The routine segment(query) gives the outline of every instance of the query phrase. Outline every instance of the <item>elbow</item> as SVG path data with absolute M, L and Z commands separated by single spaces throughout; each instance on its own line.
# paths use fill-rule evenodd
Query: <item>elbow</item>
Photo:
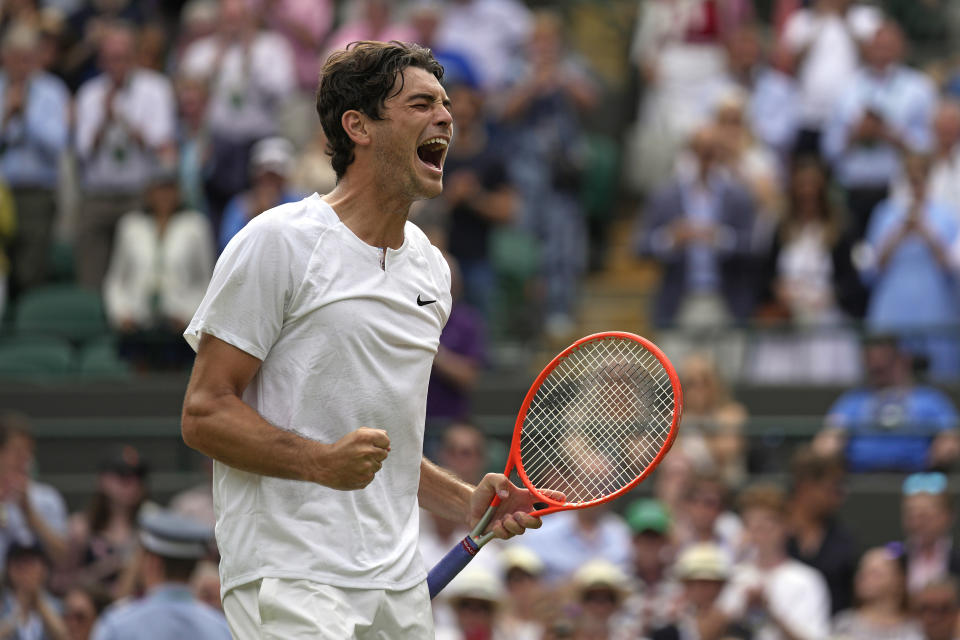
M 201 402 L 198 402 L 196 398 L 189 395 L 185 400 L 181 418 L 181 436 L 185 444 L 191 448 L 196 450 L 201 451 L 202 432 L 203 430 L 202 424 L 204 416 L 206 412 L 203 407 Z

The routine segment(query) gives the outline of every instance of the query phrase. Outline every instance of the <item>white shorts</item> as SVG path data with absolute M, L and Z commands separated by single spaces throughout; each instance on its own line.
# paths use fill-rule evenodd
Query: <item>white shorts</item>
M 230 590 L 223 597 L 223 608 L 234 640 L 350 640 L 433 640 L 435 636 L 430 597 L 425 581 L 410 589 L 397 591 L 340 588 L 300 579 L 265 578 Z

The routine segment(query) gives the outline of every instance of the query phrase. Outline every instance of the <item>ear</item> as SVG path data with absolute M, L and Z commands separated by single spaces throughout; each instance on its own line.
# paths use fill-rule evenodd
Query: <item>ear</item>
M 365 146 L 370 144 L 371 138 L 367 127 L 368 121 L 368 117 L 356 110 L 349 110 L 344 112 L 341 118 L 341 124 L 344 130 L 353 142 L 359 146 Z

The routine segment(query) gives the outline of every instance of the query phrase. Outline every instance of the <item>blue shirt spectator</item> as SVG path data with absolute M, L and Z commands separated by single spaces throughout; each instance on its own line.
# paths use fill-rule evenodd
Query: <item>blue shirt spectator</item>
M 914 471 L 951 464 L 956 457 L 958 417 L 957 410 L 949 398 L 937 389 L 914 384 L 912 378 L 912 360 L 894 337 L 872 339 L 865 347 L 864 355 L 868 381 L 868 387 L 846 391 L 832 406 L 826 418 L 826 429 L 815 439 L 814 448 L 825 454 L 843 451 L 851 471 Z
M 822 144 L 825 156 L 834 164 L 838 179 L 844 187 L 885 186 L 895 177 L 900 166 L 898 146 L 914 151 L 926 151 L 931 149 L 933 141 L 931 125 L 938 98 L 935 85 L 926 75 L 899 64 L 899 54 L 884 57 L 874 64 L 863 68 L 852 78 L 849 88 L 842 94 L 827 124 Z M 883 27 L 867 49 L 869 62 L 871 51 L 903 46 L 884 42 L 894 29 Z M 880 54 L 873 53 L 874 58 L 880 58 Z
M 955 377 L 960 373 L 960 343 L 955 338 L 956 323 L 960 317 L 960 294 L 957 287 L 957 279 L 949 264 L 948 250 L 960 235 L 960 215 L 951 207 L 926 198 L 926 185 L 931 161 L 926 157 L 914 156 L 905 161 L 912 194 L 902 197 L 892 198 L 879 206 L 872 217 L 866 240 L 870 250 L 863 269 L 863 277 L 872 290 L 866 318 L 869 327 L 878 331 L 904 333 L 911 339 L 913 351 L 928 358 L 930 375 L 940 379 Z
M 51 74 L 41 71 L 32 72 L 25 80 L 25 88 L 13 88 L 18 82 L 11 79 L 10 70 L 0 71 L 0 104 L 10 104 L 10 90 L 23 91 L 22 106 L 14 112 L 5 111 L 0 136 L 0 169 L 6 182 L 12 187 L 38 187 L 52 189 L 56 187 L 60 154 L 68 143 L 69 123 L 69 94 L 64 83 Z

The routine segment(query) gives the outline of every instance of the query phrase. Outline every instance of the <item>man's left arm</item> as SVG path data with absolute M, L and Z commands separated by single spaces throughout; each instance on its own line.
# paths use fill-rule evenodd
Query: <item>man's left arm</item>
M 424 457 L 422 461 L 418 498 L 421 507 L 446 519 L 463 523 L 472 529 L 481 518 L 496 494 L 501 501 L 487 530 L 494 533 L 495 537 L 504 539 L 521 534 L 527 529 L 540 527 L 542 523 L 540 518 L 528 515 L 534 508 L 534 499 L 528 490 L 518 488 L 503 474 L 487 474 L 476 487 L 459 479 Z

